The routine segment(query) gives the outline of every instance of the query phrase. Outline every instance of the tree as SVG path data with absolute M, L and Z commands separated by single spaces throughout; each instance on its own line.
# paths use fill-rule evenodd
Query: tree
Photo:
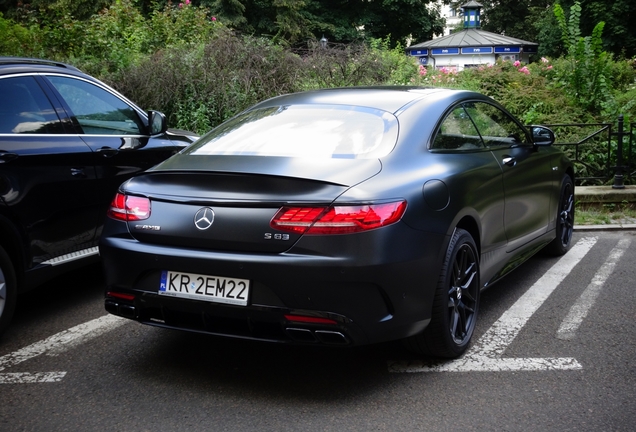
M 559 58 L 567 53 L 567 48 L 562 39 L 562 35 L 554 13 L 552 8 L 547 8 L 546 10 L 536 10 L 536 18 L 533 19 L 535 29 L 537 32 L 536 38 L 532 41 L 539 43 L 539 50 L 538 54 L 542 57 Z
M 533 42 L 536 40 L 537 31 L 534 25 L 535 20 L 541 11 L 549 10 L 551 14 L 551 5 L 554 1 L 546 0 L 528 0 L 524 1 L 514 0 L 482 0 L 480 1 L 484 6 L 481 17 L 482 27 L 485 30 Z
M 246 22 L 244 15 L 246 8 L 243 2 L 236 0 L 215 0 L 210 6 L 216 15 L 229 26 L 233 26 L 238 27 L 244 25 Z M 203 2 L 204 5 L 208 6 L 207 2 Z
M 225 23 L 245 33 L 283 37 L 293 43 L 300 43 L 309 38 L 320 39 L 323 35 L 333 42 L 346 43 L 369 37 L 383 39 L 390 36 L 392 45 L 403 44 L 411 37 L 416 40 L 427 40 L 432 38 L 434 34 L 441 34 L 443 30 L 443 20 L 433 0 L 251 0 L 217 0 L 212 6 L 213 12 L 218 14 Z M 243 20 L 238 19 L 239 13 Z
M 632 0 L 579 0 L 582 9 L 580 21 L 582 34 L 591 34 L 597 23 L 602 21 L 606 23 L 603 35 L 603 42 L 604 48 L 617 56 L 623 56 L 630 58 L 636 55 L 636 26 L 633 24 L 636 19 L 636 3 Z M 563 9 L 567 10 L 574 5 L 575 0 L 561 0 L 560 3 Z
M 360 10 L 362 14 L 360 19 L 364 27 L 365 34 L 372 37 L 382 39 L 389 36 L 393 47 L 400 42 L 403 46 L 409 37 L 417 41 L 423 41 L 430 40 L 436 34 L 443 34 L 444 21 L 441 16 L 439 6 L 429 0 L 418 1 L 414 0 L 385 0 L 383 1 L 360 1 Z

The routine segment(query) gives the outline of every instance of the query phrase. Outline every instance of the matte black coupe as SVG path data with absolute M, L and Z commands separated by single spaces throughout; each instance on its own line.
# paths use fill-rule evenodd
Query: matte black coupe
M 563 255 L 570 245 L 573 226 L 574 173 L 570 161 L 553 145 L 554 135 L 547 127 L 525 127 L 492 99 L 470 91 L 400 87 L 322 90 L 282 96 L 262 102 L 222 124 L 177 155 L 123 184 L 112 202 L 100 245 L 107 281 L 105 305 L 109 312 L 150 325 L 255 340 L 332 345 L 355 345 L 402 339 L 412 350 L 434 356 L 456 358 L 468 347 L 478 315 L 480 293 L 541 249 Z

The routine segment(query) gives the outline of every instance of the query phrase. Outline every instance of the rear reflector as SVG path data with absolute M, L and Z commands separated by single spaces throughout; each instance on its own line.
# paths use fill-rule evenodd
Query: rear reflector
M 135 299 L 135 295 L 131 294 L 122 293 L 116 292 L 107 292 L 106 295 L 108 297 L 117 298 L 125 300 L 131 301 Z
M 330 324 L 333 325 L 337 324 L 337 321 L 331 319 L 319 317 L 310 316 L 290 315 L 283 315 L 288 321 L 302 323 L 326 324 Z
M 403 215 L 406 208 L 406 201 L 402 200 L 394 202 L 377 204 L 324 207 L 282 207 L 271 221 L 270 226 L 275 229 L 301 234 L 318 235 L 354 233 L 361 232 L 386 226 L 399 221 Z
M 122 193 L 117 193 L 111 203 L 107 215 L 114 219 L 124 221 L 136 221 L 148 219 L 150 217 L 151 209 L 151 203 L 148 198 L 121 194 Z

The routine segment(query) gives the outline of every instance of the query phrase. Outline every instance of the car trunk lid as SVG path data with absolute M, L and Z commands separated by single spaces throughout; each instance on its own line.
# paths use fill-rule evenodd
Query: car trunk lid
M 283 232 L 270 228 L 270 221 L 281 207 L 292 205 L 328 205 L 352 186 L 366 180 L 380 171 L 380 162 L 376 160 L 355 160 L 301 161 L 290 158 L 236 157 L 203 157 L 208 160 L 208 164 L 192 166 L 188 163 L 188 170 L 178 169 L 182 164 L 171 163 L 162 164 L 159 168 L 130 180 L 124 187 L 126 193 L 148 197 L 151 201 L 151 213 L 148 219 L 129 223 L 129 230 L 135 239 L 146 242 L 216 251 L 281 252 L 290 248 L 301 235 Z

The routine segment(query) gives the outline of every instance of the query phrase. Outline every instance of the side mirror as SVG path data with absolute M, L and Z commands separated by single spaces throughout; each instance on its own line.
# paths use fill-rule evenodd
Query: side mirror
M 158 111 L 150 110 L 148 113 L 149 135 L 156 135 L 164 133 L 167 131 L 167 125 L 166 118 L 164 114 Z
M 550 129 L 546 127 L 542 126 L 530 126 L 532 134 L 534 144 L 543 146 L 547 146 L 552 145 L 555 141 L 555 136 L 554 132 Z

